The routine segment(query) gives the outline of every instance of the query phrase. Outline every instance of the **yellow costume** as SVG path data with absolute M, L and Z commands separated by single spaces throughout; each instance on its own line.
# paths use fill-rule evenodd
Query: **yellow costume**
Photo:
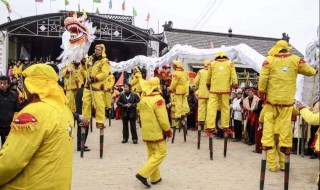
M 66 95 L 69 101 L 67 105 L 71 111 L 74 110 L 76 110 L 75 99 L 78 89 L 83 85 L 85 77 L 86 77 L 85 72 L 83 69 L 81 69 L 80 65 L 71 64 L 67 64 L 63 70 L 62 73 L 62 75 L 64 79 L 64 90 L 66 91 Z
M 167 151 L 166 142 L 166 137 L 170 137 L 172 135 L 168 118 L 165 101 L 161 95 L 159 86 L 160 82 L 158 78 L 151 78 L 149 81 L 142 85 L 142 87 L 144 94 L 141 98 L 140 105 L 141 120 L 142 130 L 142 138 L 146 143 L 148 155 L 148 160 L 143 167 L 139 170 L 139 175 L 145 178 L 150 178 L 151 182 L 156 182 L 161 179 L 160 174 L 159 166 L 166 156 Z
M 300 110 L 300 113 L 303 119 L 305 119 L 306 122 L 311 125 L 319 125 L 320 123 L 320 112 L 316 113 L 312 113 L 309 109 L 305 108 L 304 108 Z M 319 141 L 320 135 L 320 128 L 319 128 L 316 134 L 316 139 L 314 143 L 314 147 L 313 147 L 315 152 L 320 153 L 320 139 Z
M 296 82 L 297 74 L 302 74 L 308 76 L 312 76 L 316 74 L 316 70 L 308 65 L 304 60 L 295 55 L 290 54 L 289 52 L 285 53 L 278 53 L 282 50 L 290 50 L 291 48 L 286 41 L 280 39 L 276 44 L 269 52 L 270 56 L 267 57 L 262 67 L 259 78 L 259 92 L 266 94 L 266 103 L 264 107 L 265 110 L 263 134 L 261 142 L 264 147 L 272 147 L 274 143 L 274 126 L 280 126 L 279 131 L 280 138 L 279 147 L 292 147 L 292 138 L 291 119 L 295 93 L 296 89 Z
M 208 129 L 214 129 L 215 127 L 216 118 L 218 107 L 219 102 L 221 102 L 221 124 L 223 129 L 229 128 L 230 114 L 230 106 L 229 102 L 231 90 L 230 92 L 231 84 L 233 84 L 236 88 L 238 85 L 236 71 L 233 63 L 228 60 L 227 56 L 224 52 L 220 52 L 216 55 L 216 59 L 211 64 L 208 70 L 207 84 L 210 85 L 209 95 L 208 108 L 210 110 L 207 114 L 206 124 Z
M 169 88 L 174 94 L 173 101 L 175 105 L 175 114 L 173 118 L 178 119 L 182 117 L 187 113 L 189 112 L 189 106 L 187 102 L 187 96 L 189 92 L 189 77 L 187 73 L 182 67 L 182 65 L 180 61 L 174 61 L 173 63 L 177 68 L 174 72 L 172 76 L 172 80 L 171 84 Z
M 204 63 L 205 68 L 198 71 L 197 75 L 195 79 L 195 88 L 197 89 L 198 107 L 198 122 L 204 122 L 206 118 L 207 108 L 207 104 L 209 96 L 209 93 L 206 84 L 207 80 L 208 68 L 211 63 L 210 64 L 210 60 L 205 60 Z
M 111 109 L 111 101 L 112 97 L 113 87 L 115 83 L 115 78 L 112 73 L 109 73 L 109 75 L 105 81 L 104 89 L 105 91 L 105 106 L 107 109 Z
M 277 154 L 279 158 L 279 162 L 280 168 L 283 172 L 285 169 L 285 155 L 284 153 L 280 151 L 279 140 L 279 130 L 280 126 L 275 126 L 274 137 L 274 143 L 271 150 L 270 148 L 267 152 L 267 163 L 270 171 L 277 171 Z M 265 110 L 263 108 L 262 110 L 259 117 L 259 121 L 260 123 L 264 123 L 263 119 L 264 119 Z M 293 109 L 293 115 L 297 115 L 299 113 L 297 109 Z
M 13 73 L 15 78 L 19 78 L 19 74 L 20 76 L 22 74 L 23 64 L 20 64 L 20 66 L 16 65 L 13 67 Z
M 28 91 L 32 94 L 37 94 L 40 99 L 29 104 L 19 112 L 17 118 L 11 123 L 11 131 L 6 142 L 0 152 L 0 190 L 37 189 L 71 189 L 73 149 L 73 123 L 74 119 L 70 110 L 65 104 L 67 100 L 64 95 L 63 90 L 57 83 L 58 77 L 55 72 L 50 66 L 42 64 L 38 64 L 29 67 L 22 73 L 25 78 L 25 85 Z
M 102 48 L 102 57 L 97 59 L 95 55 L 89 57 L 87 61 L 81 66 L 85 71 L 88 67 L 87 73 L 88 71 L 88 78 L 93 79 L 93 83 L 91 84 L 93 92 L 91 95 L 90 88 L 88 82 L 86 82 L 82 100 L 83 102 L 82 113 L 89 121 L 91 117 L 91 106 L 93 100 L 96 108 L 96 118 L 97 128 L 104 128 L 105 118 L 105 99 L 104 86 L 104 82 L 110 72 L 110 65 L 105 53 L 105 48 L 103 44 L 95 46 Z M 93 93 L 93 99 L 92 101 L 92 95 Z
M 132 79 L 130 83 L 133 93 L 134 92 L 140 96 L 142 91 L 141 86 L 139 81 L 142 79 L 142 75 L 138 67 L 135 67 L 134 70 L 134 76 L 133 74 Z

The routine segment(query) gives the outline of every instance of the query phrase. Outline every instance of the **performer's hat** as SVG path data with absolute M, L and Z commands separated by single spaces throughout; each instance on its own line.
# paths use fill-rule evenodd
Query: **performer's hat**
M 95 47 L 95 48 L 100 47 L 102 50 L 102 54 L 101 54 L 103 58 L 106 58 L 106 52 L 105 54 L 106 49 L 104 44 L 97 44 Z
M 225 52 L 221 51 L 222 52 L 218 52 L 215 56 L 215 59 L 228 59 L 227 54 Z
M 288 42 L 285 40 L 278 40 L 280 41 L 276 42 L 276 44 L 269 50 L 268 55 L 273 56 L 277 54 L 282 50 L 292 50 L 292 46 L 289 46 Z
M 142 86 L 142 90 L 145 94 L 146 95 L 150 95 L 153 91 L 158 90 L 159 92 L 161 88 L 160 85 L 160 81 L 158 77 L 154 77 L 152 78 L 151 78 L 147 81 L 142 81 L 141 88 Z
M 180 61 L 176 60 L 174 62 L 173 60 L 173 65 L 179 68 L 182 68 L 182 63 Z
M 140 69 L 138 67 L 134 67 L 133 71 L 134 69 L 134 72 L 140 72 Z
M 55 71 L 51 66 L 44 64 L 36 64 L 29 67 L 22 72 L 23 77 L 25 77 L 25 78 L 24 82 L 27 89 L 31 94 L 37 94 L 42 102 L 44 102 L 54 107 L 59 110 L 63 109 L 63 107 L 68 101 L 65 95 L 64 94 L 63 89 L 59 86 L 58 81 L 59 78 Z

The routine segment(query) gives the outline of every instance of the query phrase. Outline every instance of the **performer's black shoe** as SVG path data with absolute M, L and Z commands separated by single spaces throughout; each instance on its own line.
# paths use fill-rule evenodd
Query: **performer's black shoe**
M 158 181 L 152 182 L 150 183 L 153 185 L 155 185 L 163 180 L 162 179 L 161 177 Z
M 122 142 L 123 144 L 128 142 L 128 140 L 124 140 L 126 139 L 122 140 Z
M 133 140 L 133 144 L 138 144 L 138 141 L 137 140 Z
M 150 188 L 151 187 L 149 183 L 148 185 L 147 179 L 138 174 L 136 174 L 136 178 L 143 184 L 148 188 Z
M 88 148 L 84 148 L 84 151 L 90 151 L 90 149 Z M 81 148 L 77 148 L 77 151 L 81 151 Z

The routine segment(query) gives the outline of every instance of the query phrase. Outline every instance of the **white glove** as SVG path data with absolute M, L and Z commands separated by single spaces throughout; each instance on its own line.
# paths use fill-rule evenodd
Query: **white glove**
M 85 116 L 81 115 L 79 115 L 79 120 L 84 123 L 88 123 L 89 122 Z
M 72 72 L 72 67 L 70 65 L 68 68 L 69 73 L 70 72 Z

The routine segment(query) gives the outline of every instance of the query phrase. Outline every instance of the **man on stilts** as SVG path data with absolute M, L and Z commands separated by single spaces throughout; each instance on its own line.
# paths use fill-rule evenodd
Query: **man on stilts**
M 182 68 L 182 63 L 179 61 L 173 61 L 173 68 L 175 71 L 173 72 L 171 84 L 169 88 L 169 93 L 174 93 L 173 100 L 175 107 L 175 114 L 173 118 L 174 118 L 175 122 L 172 122 L 178 126 L 174 126 L 173 127 L 173 136 L 172 143 L 174 143 L 174 138 L 176 130 L 177 127 L 183 127 L 184 136 L 184 140 L 186 143 L 186 113 L 189 113 L 189 106 L 187 100 L 187 95 L 189 91 L 189 76 L 186 71 Z
M 301 74 L 307 76 L 312 76 L 316 74 L 316 70 L 310 66 L 301 58 L 288 52 L 292 49 L 285 40 L 279 40 L 275 45 L 268 53 L 269 55 L 263 63 L 259 78 L 259 89 L 260 97 L 265 97 L 265 104 L 263 108 L 264 114 L 263 122 L 264 120 L 263 135 L 261 140 L 263 148 L 263 154 L 260 183 L 260 189 L 263 189 L 264 183 L 264 177 L 266 153 L 274 144 L 274 131 L 276 126 L 279 126 L 279 143 L 280 151 L 285 154 L 285 181 L 284 189 L 287 190 L 288 188 L 290 155 L 292 147 L 292 135 L 291 120 L 293 108 L 295 92 L 296 90 L 296 82 L 297 74 Z
M 67 64 L 63 70 L 62 75 L 64 79 L 64 89 L 66 92 L 66 97 L 67 97 L 69 101 L 67 104 L 67 105 L 71 111 L 76 110 L 75 99 L 78 89 L 80 89 L 84 82 L 85 77 L 85 73 L 84 70 L 81 69 L 80 64 L 79 62 L 74 62 Z
M 95 105 L 96 126 L 100 131 L 100 158 L 104 157 L 103 156 L 103 143 L 105 123 L 105 102 L 104 83 L 110 72 L 110 65 L 108 60 L 106 57 L 105 48 L 104 44 L 98 44 L 95 48 L 95 53 L 87 59 L 83 59 L 81 63 L 83 68 L 87 73 L 87 80 L 86 82 L 82 100 L 83 102 L 82 112 L 84 116 L 90 120 L 91 116 L 91 112 L 92 104 Z
M 209 67 L 211 63 L 210 60 L 205 60 L 204 63 L 204 69 L 199 70 L 195 79 L 195 87 L 198 91 L 198 136 L 198 144 L 197 146 L 199 150 L 200 148 L 201 130 L 204 128 L 205 124 L 206 115 L 207 111 L 207 105 L 209 94 L 208 90 L 206 86 L 208 70 L 208 66 Z
M 230 85 L 233 84 L 233 87 L 237 89 L 238 88 L 238 84 L 236 72 L 234 65 L 234 63 L 229 60 L 226 53 L 220 52 L 215 55 L 215 61 L 212 62 L 208 70 L 207 85 L 209 89 L 209 95 L 208 108 L 211 111 L 207 113 L 206 122 L 206 132 L 209 137 L 209 143 L 210 143 L 209 147 L 211 147 L 210 152 L 210 157 L 212 160 L 212 137 L 217 124 L 215 124 L 218 106 L 219 102 L 221 103 L 221 124 L 224 131 L 225 141 L 224 150 L 224 156 L 226 156 L 227 140 L 228 136 L 230 133 L 229 125 L 230 123 L 230 106 L 229 101 L 230 97 L 231 89 Z

